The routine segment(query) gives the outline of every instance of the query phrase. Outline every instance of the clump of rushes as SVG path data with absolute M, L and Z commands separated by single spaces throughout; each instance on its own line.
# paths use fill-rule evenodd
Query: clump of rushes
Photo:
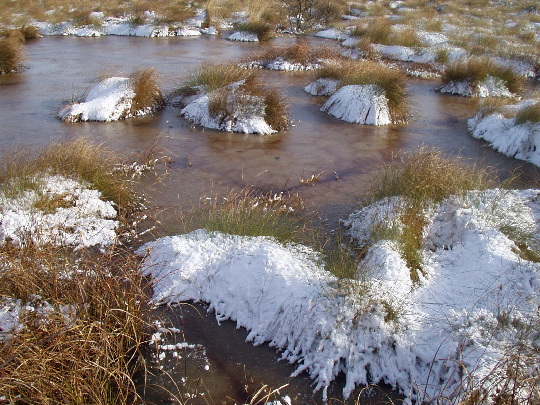
M 162 93 L 158 86 L 155 69 L 151 68 L 141 69 L 133 73 L 130 77 L 131 82 L 135 96 L 133 97 L 131 109 L 130 113 L 134 115 L 139 111 L 147 109 L 154 111 L 160 108 L 164 105 L 164 98 Z
M 382 89 L 388 101 L 388 105 L 391 117 L 393 122 L 404 122 L 408 119 L 409 114 L 406 96 L 406 79 L 404 74 L 397 70 L 393 69 L 372 61 L 345 61 L 332 64 L 327 64 L 320 69 L 317 69 L 314 74 L 316 79 L 325 78 L 339 80 L 339 88 L 348 85 L 365 85 L 370 84 L 375 85 Z
M 269 41 L 274 35 L 274 29 L 268 24 L 262 21 L 252 21 L 240 24 L 235 27 L 236 30 L 242 32 L 247 32 L 256 34 L 259 41 L 262 42 Z
M 128 226 L 128 220 L 140 210 L 140 200 L 135 193 L 133 183 L 129 177 L 114 168 L 118 163 L 118 154 L 100 145 L 94 143 L 84 138 L 80 138 L 73 141 L 51 144 L 34 157 L 24 154 L 13 155 L 4 157 L 4 163 L 0 168 L 0 183 L 5 194 L 10 195 L 15 195 L 35 186 L 35 178 L 44 173 L 82 180 L 101 192 L 104 199 L 112 201 L 116 204 L 120 220 L 124 226 Z
M 225 233 L 246 236 L 272 236 L 282 243 L 293 242 L 307 243 L 312 241 L 313 229 L 310 225 L 315 219 L 312 214 L 307 213 L 302 199 L 296 194 L 284 191 L 277 192 L 264 190 L 252 187 L 246 188 L 229 192 L 225 197 L 216 195 L 202 199 L 201 205 L 192 217 L 192 221 L 188 224 L 189 230 L 203 228 L 212 231 L 217 231 Z
M 140 267 L 141 258 L 121 250 L 105 253 L 84 250 L 74 253 L 71 249 L 28 245 L 21 249 L 6 244 L 0 247 L 0 305 L 18 303 L 20 327 L 0 341 L 0 391 L 4 402 L 15 403 L 126 404 L 141 403 L 132 377 L 138 366 L 137 361 L 146 338 L 146 314 L 143 276 Z
M 6 38 L 4 39 L 0 39 L 0 73 L 9 73 L 18 71 L 21 67 L 24 59 L 24 52 L 23 45 L 20 40 L 11 38 Z
M 504 81 L 508 90 L 512 93 L 519 93 L 523 86 L 524 78 L 520 76 L 510 67 L 501 67 L 488 58 L 468 58 L 461 59 L 447 65 L 442 76 L 443 83 L 458 82 L 469 82 L 473 85 L 484 81 L 489 77 L 495 77 Z
M 248 61 L 272 61 L 279 58 L 292 63 L 297 63 L 305 65 L 312 63 L 316 63 L 321 60 L 334 59 L 339 59 L 340 55 L 335 51 L 327 47 L 319 47 L 315 48 L 305 43 L 297 43 L 291 46 L 281 47 L 271 47 L 261 52 L 250 55 L 245 59 Z
M 529 106 L 519 111 L 518 112 L 515 118 L 515 122 L 519 125 L 521 124 L 530 123 L 535 124 L 540 123 L 540 102 L 536 102 L 536 103 Z
M 423 232 L 427 222 L 424 212 L 431 204 L 439 202 L 452 195 L 462 195 L 469 190 L 482 190 L 494 187 L 496 183 L 490 174 L 488 169 L 478 167 L 474 165 L 468 166 L 459 158 L 445 158 L 439 150 L 420 149 L 406 159 L 395 161 L 385 166 L 378 171 L 372 180 L 369 192 L 370 200 L 374 202 L 387 197 L 399 196 L 404 199 L 403 208 L 398 217 L 403 226 L 400 232 L 395 236 L 400 248 L 401 253 L 411 272 L 411 279 L 415 282 L 419 282 L 419 275 L 422 271 Z
M 269 89 L 264 86 L 258 72 L 244 69 L 234 64 L 226 64 L 224 65 L 205 65 L 189 77 L 185 84 L 173 93 L 173 96 L 187 96 L 205 93 L 210 93 L 209 109 L 212 116 L 224 117 L 233 116 L 235 111 L 248 110 L 253 102 L 253 97 L 261 99 L 265 106 L 264 119 L 276 132 L 287 128 L 288 124 L 287 104 L 284 95 L 275 88 Z M 240 81 L 244 82 L 238 87 L 237 96 L 229 98 L 229 91 L 226 86 Z

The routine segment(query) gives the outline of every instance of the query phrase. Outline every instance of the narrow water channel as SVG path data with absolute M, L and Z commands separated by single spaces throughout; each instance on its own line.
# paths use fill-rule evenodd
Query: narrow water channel
M 522 172 L 523 186 L 538 184 L 539 172 L 534 166 L 502 156 L 467 134 L 466 120 L 475 114 L 478 101 L 435 93 L 438 81 L 408 80 L 408 91 L 415 119 L 409 125 L 377 128 L 346 124 L 319 111 L 322 100 L 307 95 L 302 89 L 310 80 L 310 73 L 262 72 L 266 81 L 282 89 L 289 99 L 292 125 L 286 132 L 269 136 L 220 133 L 194 127 L 179 116 L 176 108 L 168 107 L 154 116 L 111 123 L 63 123 L 54 117 L 61 106 L 79 98 L 104 75 L 127 74 L 139 67 L 156 67 L 165 94 L 179 85 L 189 72 L 206 62 L 235 61 L 262 47 L 258 44 L 230 42 L 216 37 L 205 36 L 198 38 L 152 38 L 106 37 L 96 38 L 46 37 L 27 45 L 28 69 L 17 75 L 0 75 L 0 150 L 42 146 L 54 141 L 84 136 L 105 144 L 127 155 L 146 152 L 155 147 L 170 158 L 170 165 L 159 179 L 149 174 L 142 190 L 162 222 L 156 235 L 174 234 L 181 228 L 179 212 L 195 206 L 201 197 L 214 193 L 225 193 L 233 187 L 256 186 L 274 190 L 296 190 L 310 209 L 317 211 L 331 228 L 353 211 L 361 198 L 372 171 L 393 156 L 400 156 L 422 145 L 439 148 L 447 155 L 461 155 L 473 161 L 492 166 L 504 177 L 516 170 Z M 312 403 L 310 379 L 305 375 L 291 381 L 288 377 L 295 367 L 277 361 L 278 355 L 268 347 L 254 347 L 244 342 L 246 333 L 229 324 L 217 327 L 214 318 L 199 307 L 200 317 L 192 307 L 182 309 L 159 308 L 160 315 L 181 325 L 180 333 L 166 335 L 163 339 L 184 339 L 198 354 L 169 356 L 177 365 L 158 372 L 156 383 L 165 384 L 172 392 L 184 377 L 198 382 L 197 393 L 205 393 L 188 403 L 232 403 L 243 400 L 240 393 L 246 384 L 270 384 L 273 388 L 289 383 L 288 392 L 304 403 Z M 164 395 L 148 387 L 148 399 L 158 403 L 165 403 Z M 299 182 L 316 175 L 319 180 L 306 187 Z M 275 41 L 284 45 L 295 42 L 296 38 L 281 38 Z M 327 40 L 310 38 L 314 45 L 333 44 Z M 196 358 L 188 367 L 184 356 Z

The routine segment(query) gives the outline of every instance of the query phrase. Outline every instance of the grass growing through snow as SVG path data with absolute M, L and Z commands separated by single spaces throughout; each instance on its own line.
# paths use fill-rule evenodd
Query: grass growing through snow
M 162 93 L 158 86 L 155 69 L 148 68 L 138 70 L 131 74 L 130 79 L 135 95 L 132 102 L 131 110 L 131 114 L 136 115 L 138 111 L 143 111 L 148 109 L 155 111 L 164 105 L 164 98 Z
M 134 191 L 134 184 L 123 172 L 114 169 L 118 162 L 118 154 L 100 145 L 83 138 L 72 141 L 52 144 L 48 146 L 35 156 L 25 153 L 12 154 L 4 157 L 4 163 L 0 168 L 0 183 L 5 194 L 12 195 L 18 195 L 28 189 L 32 189 L 37 183 L 35 179 L 44 174 L 60 175 L 89 183 L 91 187 L 100 191 L 105 199 L 115 202 L 121 222 L 125 222 L 140 209 L 140 202 Z
M 20 327 L 6 340 L 0 342 L 0 392 L 8 403 L 126 404 L 139 403 L 132 377 L 136 368 L 141 346 L 145 340 L 143 279 L 139 267 L 141 258 L 122 251 L 103 253 L 80 251 L 76 254 L 70 249 L 28 245 L 21 249 L 6 244 L 0 247 L 0 304 L 17 303 L 21 308 L 19 319 Z
M 311 237 L 313 229 L 310 225 L 313 219 L 306 211 L 304 204 L 299 195 L 286 192 L 278 192 L 266 191 L 252 187 L 248 187 L 241 190 L 230 191 L 225 197 L 215 195 L 201 199 L 201 205 L 193 214 L 189 226 L 190 230 L 200 228 L 230 234 L 246 236 L 272 236 L 282 243 L 311 241 Z
M 361 85 L 372 84 L 378 86 L 383 92 L 387 99 L 391 117 L 393 122 L 403 122 L 407 120 L 409 114 L 406 96 L 406 84 L 405 75 L 397 70 L 391 69 L 378 63 L 370 61 L 345 61 L 338 63 L 325 65 L 321 69 L 315 70 L 315 79 L 326 78 L 339 80 L 339 87 L 350 85 Z
M 265 22 L 261 21 L 249 21 L 249 22 L 238 24 L 235 28 L 236 31 L 245 32 L 256 34 L 259 41 L 264 42 L 269 41 L 274 35 L 274 29 L 270 25 Z
M 257 61 L 270 62 L 279 58 L 285 61 L 305 65 L 318 63 L 322 60 L 333 59 L 339 59 L 340 55 L 335 51 L 327 47 L 319 47 L 315 48 L 306 43 L 296 43 L 290 46 L 280 47 L 271 47 L 258 53 L 252 54 L 245 58 L 246 61 Z
M 442 76 L 443 83 L 456 82 L 469 82 L 474 85 L 484 81 L 490 76 L 498 78 L 504 81 L 509 91 L 513 93 L 519 93 L 523 87 L 524 79 L 513 71 L 511 67 L 502 67 L 498 65 L 490 59 L 486 58 L 465 58 L 447 65 Z
M 417 283 L 422 268 L 423 231 L 427 223 L 424 212 L 434 203 L 438 203 L 452 195 L 462 195 L 469 190 L 484 190 L 495 186 L 495 182 L 490 174 L 489 169 L 483 169 L 476 166 L 467 166 L 460 158 L 447 158 L 438 150 L 420 149 L 406 159 L 397 160 L 383 167 L 373 178 L 369 193 L 370 201 L 375 202 L 387 197 L 400 196 L 404 201 L 402 210 L 399 214 L 399 221 L 404 225 L 396 237 L 402 255 L 411 271 L 411 279 Z

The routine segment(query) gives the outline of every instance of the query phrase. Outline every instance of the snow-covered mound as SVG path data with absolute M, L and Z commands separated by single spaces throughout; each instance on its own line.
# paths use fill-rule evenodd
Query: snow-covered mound
M 468 97 L 477 97 L 481 98 L 490 97 L 512 97 L 513 95 L 508 89 L 504 80 L 493 76 L 489 76 L 481 82 L 463 81 L 451 81 L 438 89 L 442 93 L 453 94 Z
M 333 94 L 337 91 L 337 87 L 339 86 L 339 80 L 336 79 L 320 78 L 311 83 L 304 87 L 304 90 L 308 93 L 315 96 L 329 96 Z
M 540 167 L 540 123 L 526 122 L 518 125 L 515 118 L 506 118 L 500 113 L 491 114 L 486 116 L 480 111 L 475 117 L 468 120 L 468 127 L 470 132 L 473 137 L 487 141 L 492 148 L 505 155 L 518 159 L 527 161 Z M 526 101 L 519 104 L 521 108 L 532 103 Z
M 133 99 L 136 96 L 130 78 L 122 77 L 112 77 L 104 80 L 91 90 L 87 96 L 84 102 L 73 104 L 62 109 L 58 115 L 60 119 L 66 122 L 93 121 L 101 121 L 108 122 L 138 116 L 146 115 L 152 113 L 153 109 L 149 107 L 136 111 L 134 115 L 131 111 Z
M 328 28 L 330 29 L 323 30 L 316 33 L 315 36 L 328 39 L 333 39 L 340 40 L 344 39 L 348 36 L 347 35 L 341 31 L 337 30 L 333 28 Z
M 302 63 L 290 61 L 280 57 L 272 60 L 253 61 L 245 64 L 246 68 L 265 69 L 280 71 L 308 71 L 320 68 L 320 64 L 316 62 L 308 63 Z
M 20 196 L 12 198 L 7 196 L 0 192 L 0 246 L 9 241 L 19 246 L 25 244 L 30 240 L 38 244 L 51 244 L 61 246 L 88 247 L 94 246 L 105 247 L 110 245 L 116 241 L 116 230 L 119 222 L 115 220 L 117 213 L 112 202 L 101 200 L 101 193 L 73 180 L 58 176 L 47 176 L 42 179 L 37 179 L 38 183 L 37 191 L 33 190 L 24 191 Z M 48 208 L 49 202 L 55 209 Z M 43 205 L 46 209 L 40 208 Z
M 424 275 L 419 285 L 411 281 L 410 272 L 392 240 L 381 240 L 373 245 L 359 268 L 364 270 L 362 281 L 341 282 L 323 269 L 320 257 L 309 248 L 298 245 L 282 245 L 267 237 L 243 237 L 199 230 L 189 234 L 163 238 L 142 247 L 138 253 L 145 256 L 145 272 L 155 278 L 155 301 L 163 303 L 196 300 L 208 302 L 218 321 L 230 318 L 249 331 L 248 340 L 257 345 L 265 342 L 282 351 L 282 357 L 299 365 L 296 374 L 306 370 L 326 396 L 326 389 L 341 371 L 347 379 L 343 395 L 348 396 L 357 384 L 383 381 L 399 389 L 410 399 L 434 398 L 438 394 L 447 395 L 470 379 L 477 381 L 489 374 L 519 338 L 525 339 L 520 347 L 535 347 L 534 336 L 520 333 L 529 325 L 538 325 L 538 313 L 540 282 L 540 265 L 519 257 L 517 245 L 499 229 L 514 229 L 517 234 L 532 235 L 530 245 L 540 248 L 540 190 L 509 191 L 489 190 L 483 192 L 471 192 L 464 198 L 450 198 L 433 208 L 429 215 L 426 239 Z M 373 237 L 366 231 L 375 221 L 385 224 L 385 218 L 400 218 L 395 212 L 402 204 L 395 198 L 368 207 L 352 215 L 346 222 L 352 236 L 360 240 Z M 534 373 L 536 364 L 532 364 L 528 372 Z
M 266 106 L 263 98 L 258 96 L 247 94 L 241 90 L 244 81 L 242 80 L 208 94 L 203 94 L 196 97 L 181 110 L 181 114 L 188 120 L 198 125 L 208 128 L 229 132 L 252 133 L 264 135 L 276 132 L 265 120 L 265 110 Z M 210 112 L 210 103 L 213 96 L 222 97 L 225 91 L 227 112 L 213 113 Z
M 259 40 L 257 34 L 255 33 L 250 32 L 246 31 L 239 31 L 235 32 L 226 38 L 232 41 L 247 42 L 259 42 Z
M 386 125 L 392 123 L 388 106 L 388 100 L 378 86 L 372 85 L 349 85 L 341 88 L 331 96 L 321 108 L 321 110 L 346 122 L 369 125 Z

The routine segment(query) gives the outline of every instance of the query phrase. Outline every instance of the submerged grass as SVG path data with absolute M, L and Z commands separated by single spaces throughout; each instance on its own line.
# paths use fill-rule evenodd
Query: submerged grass
M 409 115 L 408 105 L 406 97 L 406 82 L 405 75 L 401 72 L 372 61 L 345 61 L 337 63 L 328 64 L 315 71 L 315 79 L 326 78 L 339 80 L 339 86 L 372 84 L 378 86 L 383 92 L 387 99 L 391 117 L 393 122 L 404 122 L 408 119 Z

